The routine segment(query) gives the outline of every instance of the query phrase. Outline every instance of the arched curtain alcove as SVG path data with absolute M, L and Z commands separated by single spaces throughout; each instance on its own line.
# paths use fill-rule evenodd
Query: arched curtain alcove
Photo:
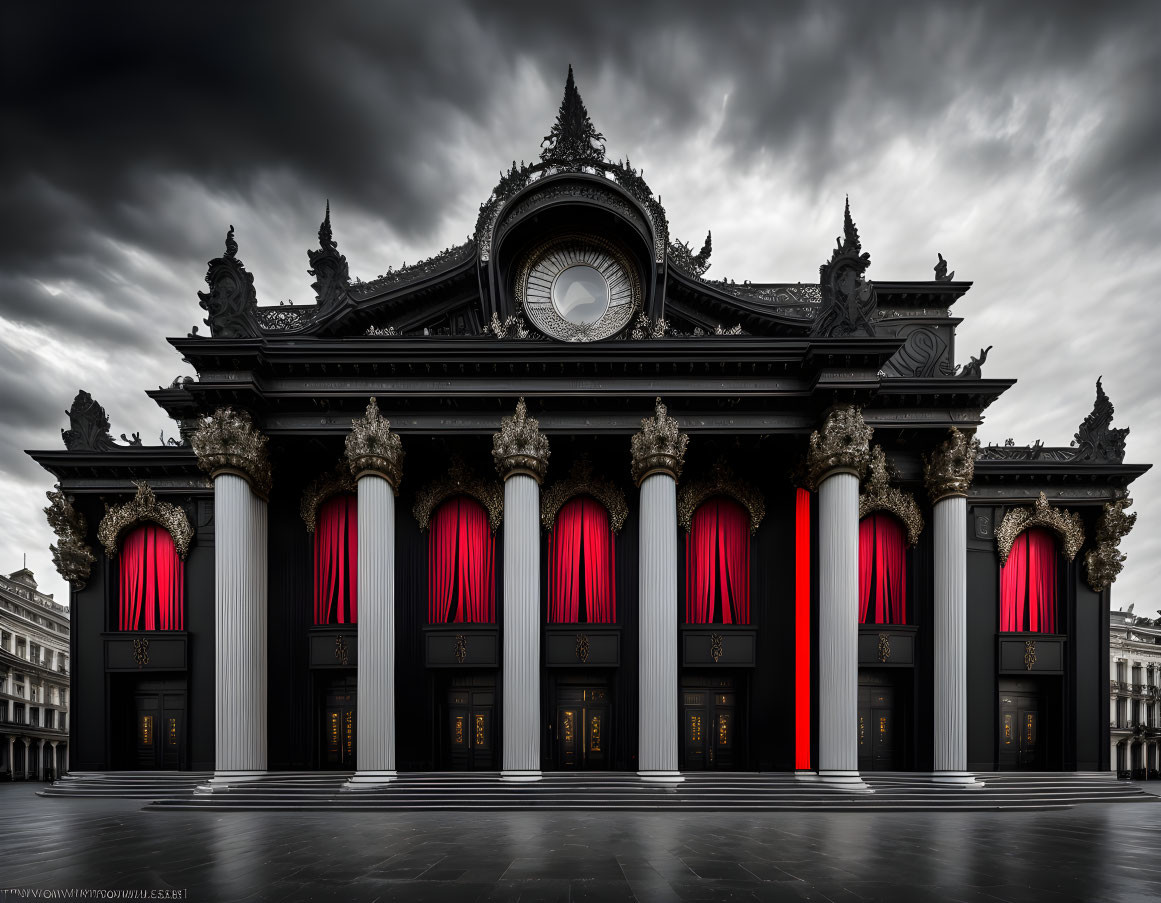
M 565 503 L 558 512 L 548 539 L 548 623 L 580 623 L 611 624 L 616 622 L 615 575 L 615 552 L 608 511 L 601 503 L 588 496 L 577 496 Z
M 331 497 L 319 507 L 317 525 L 314 534 L 314 625 L 357 624 L 357 581 L 358 533 L 357 496 L 350 493 L 341 493 Z
M 685 620 L 687 624 L 706 624 L 715 623 L 745 625 L 750 624 L 750 515 L 741 504 L 724 496 L 715 496 L 700 505 L 694 513 L 690 529 L 686 537 L 686 607 Z
M 907 595 L 907 539 L 904 525 L 898 518 L 883 512 L 873 512 L 862 518 L 859 527 L 859 624 L 908 624 Z
M 1031 528 L 1019 534 L 1014 541 L 1006 562 L 1001 569 L 1000 586 L 1000 629 L 1004 632 L 1024 632 L 1055 633 L 1057 625 L 1057 558 L 1059 551 L 1056 539 L 1050 531 L 1040 528 Z
M 121 541 L 118 605 L 118 629 L 125 631 L 184 630 L 184 566 L 169 532 L 159 525 L 144 524 L 129 531 Z
M 495 539 L 489 528 L 487 512 L 482 504 L 467 495 L 458 495 L 442 503 L 432 515 L 429 531 L 428 619 L 431 624 L 458 623 L 486 624 L 495 622 Z

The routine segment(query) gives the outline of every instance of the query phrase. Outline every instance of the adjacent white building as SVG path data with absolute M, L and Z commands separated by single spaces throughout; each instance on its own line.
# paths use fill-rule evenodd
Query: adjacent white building
M 1161 766 L 1161 721 L 1161 617 L 1154 619 L 1133 613 L 1133 604 L 1127 608 L 1110 612 L 1110 740 L 1112 747 L 1111 762 L 1118 773 L 1131 772 L 1138 777 L 1143 777 L 1147 767 L 1151 774 Z
M 0 779 L 23 780 L 45 780 L 55 777 L 68 769 L 70 616 L 68 607 L 54 601 L 52 595 L 39 593 L 33 573 L 25 568 L 5 577 L 0 575 Z

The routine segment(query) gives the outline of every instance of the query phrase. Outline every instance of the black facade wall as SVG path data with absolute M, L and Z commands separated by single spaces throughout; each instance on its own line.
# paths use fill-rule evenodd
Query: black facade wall
M 215 521 L 212 495 L 194 499 L 195 533 L 185 565 L 185 624 L 187 635 L 187 727 L 189 767 L 197 771 L 213 771 L 215 764 L 215 727 L 216 715 L 215 684 Z
M 107 726 L 111 712 L 108 683 L 105 670 L 102 634 L 105 630 L 106 610 L 106 585 L 108 580 L 109 562 L 96 539 L 96 527 L 103 513 L 96 501 L 78 498 L 76 506 L 86 518 L 90 527 L 88 541 L 96 556 L 86 586 L 70 593 L 70 734 L 69 766 L 72 771 L 101 770 L 111 768 Z
M 911 768 L 921 771 L 931 771 L 934 766 L 934 536 L 932 522 L 928 520 L 916 546 L 910 552 L 912 585 L 908 588 L 909 622 L 916 625 L 915 664 L 910 673 L 913 702 L 910 728 Z
M 1104 594 L 1093 591 L 1081 576 L 1082 568 L 1078 566 L 1082 553 L 1071 569 L 1075 591 L 1074 617 L 1070 636 L 1074 678 L 1072 682 L 1074 700 L 1075 762 L 1066 762 L 1065 768 L 1083 771 L 1108 770 L 1109 764 L 1108 721 L 1106 711 L 1108 703 L 1108 650 L 1107 635 L 1109 614 Z
M 440 768 L 435 756 L 439 747 L 438 725 L 434 716 L 440 702 L 435 697 L 444 674 L 434 669 L 426 669 L 423 630 L 427 623 L 427 564 L 428 534 L 420 532 L 418 524 L 411 512 L 412 496 L 397 497 L 395 525 L 396 682 L 396 757 L 398 770 L 434 770 Z M 410 479 L 407 484 L 414 490 L 415 486 Z M 502 553 L 497 543 L 497 558 Z
M 994 508 L 969 505 L 967 535 L 967 702 L 968 770 L 980 772 L 996 770 L 996 743 L 995 728 L 997 723 L 996 660 L 996 637 L 998 622 L 999 565 L 991 525 L 998 522 Z

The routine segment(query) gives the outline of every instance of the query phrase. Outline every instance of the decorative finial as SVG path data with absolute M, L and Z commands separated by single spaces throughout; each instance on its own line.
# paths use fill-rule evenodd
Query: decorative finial
M 235 229 L 231 223 L 228 230 L 225 241 L 225 252 L 224 257 L 231 260 L 235 259 L 238 250 L 238 246 L 234 236 Z
M 326 202 L 326 210 L 324 219 L 320 225 L 318 235 L 320 243 L 320 248 L 324 250 L 337 248 L 337 243 L 333 241 L 330 217 L 329 197 Z
M 1104 391 L 1101 376 L 1096 383 L 1096 397 L 1093 409 L 1083 420 L 1074 436 L 1074 441 L 1078 449 L 1077 461 L 1099 461 L 1113 463 L 1122 463 L 1125 455 L 1125 443 L 1130 428 L 1111 428 L 1115 408 Z
M 839 248 L 845 253 L 857 253 L 861 251 L 861 244 L 857 229 L 850 212 L 849 194 L 845 198 L 844 219 L 844 233 L 843 240 L 836 239 Z
M 493 434 L 493 456 L 498 473 L 502 480 L 519 473 L 530 475 L 539 482 L 543 481 L 547 471 L 550 450 L 547 438 L 540 433 L 538 419 L 528 416 L 526 402 L 522 396 L 518 401 L 514 416 L 502 417 L 500 431 Z
M 949 275 L 947 271 L 948 264 L 941 253 L 937 252 L 938 261 L 934 268 L 935 274 L 935 281 L 944 282 L 949 282 L 953 280 L 955 274 L 953 270 Z
M 957 375 L 961 378 L 972 379 L 978 379 L 982 378 L 982 367 L 986 360 L 989 353 L 993 346 L 990 345 L 985 348 L 981 348 L 980 356 L 971 356 L 971 362 L 963 367 L 962 371 Z
M 346 454 L 350 469 L 357 479 L 364 474 L 376 474 L 384 478 L 397 490 L 401 480 L 404 454 L 400 437 L 390 431 L 390 422 L 380 414 L 376 397 L 371 397 L 362 418 L 352 421 L 352 430 L 347 436 L 345 442 Z
M 666 405 L 657 396 L 653 417 L 641 420 L 641 430 L 631 437 L 631 471 L 633 479 L 638 486 L 652 473 L 667 473 L 675 480 L 679 478 L 684 465 L 684 457 L 689 441 L 688 435 L 680 432 L 678 422 L 668 414 Z
M 848 195 L 844 208 L 844 235 L 836 239 L 836 246 L 829 261 L 820 266 L 820 288 L 822 304 L 813 326 L 812 335 L 820 337 L 833 337 L 849 335 L 859 331 L 869 335 L 875 335 L 874 316 L 878 305 L 872 284 L 864 279 L 864 274 L 870 263 L 870 254 L 862 251 L 860 238 L 851 214 Z
M 541 161 L 545 163 L 560 165 L 597 164 L 603 162 L 605 153 L 604 136 L 595 129 L 574 82 L 573 70 L 570 64 L 564 94 L 557 118 L 550 132 L 542 141 Z

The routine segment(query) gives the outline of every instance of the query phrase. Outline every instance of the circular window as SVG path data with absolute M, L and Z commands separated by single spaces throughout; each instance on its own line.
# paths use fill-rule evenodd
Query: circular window
M 604 275 L 594 267 L 584 264 L 571 266 L 558 273 L 550 292 L 553 305 L 560 316 L 568 322 L 578 325 L 590 325 L 599 321 L 609 308 L 609 285 Z

